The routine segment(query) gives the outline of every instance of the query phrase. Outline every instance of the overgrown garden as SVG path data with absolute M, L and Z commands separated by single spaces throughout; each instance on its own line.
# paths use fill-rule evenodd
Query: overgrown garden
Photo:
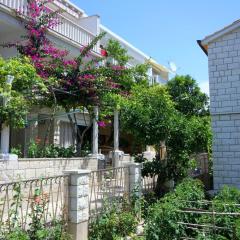
M 0 110 L 0 124 L 9 124 L 12 128 L 26 127 L 29 123 L 25 116 L 35 107 L 49 107 L 52 111 L 52 121 L 58 109 L 63 111 L 68 117 L 76 145 L 68 149 L 64 149 L 48 144 L 48 130 L 44 139 L 40 144 L 35 138 L 29 145 L 28 157 L 68 157 L 84 155 L 83 148 L 85 137 L 91 127 L 94 117 L 94 107 L 98 106 L 100 110 L 99 126 L 104 127 L 111 123 L 113 112 L 116 108 L 120 113 L 121 131 L 126 134 L 130 134 L 136 147 L 132 152 L 136 154 L 145 150 L 147 144 L 155 147 L 157 154 L 153 161 L 149 161 L 138 155 L 135 160 L 143 163 L 142 176 L 158 176 L 157 185 L 154 193 L 138 198 L 134 194 L 130 200 L 123 198 L 120 205 L 106 205 L 103 214 L 91 224 L 90 240 L 119 240 L 135 233 L 138 222 L 144 221 L 144 237 L 132 236 L 132 239 L 158 240 L 163 238 L 169 240 L 185 237 L 196 239 L 240 239 L 239 220 L 239 215 L 240 194 L 238 190 L 226 187 L 216 196 L 212 198 L 207 195 L 202 184 L 197 180 L 188 179 L 189 171 L 194 165 L 194 156 L 199 153 L 207 152 L 211 160 L 211 144 L 212 138 L 208 105 L 208 97 L 202 93 L 195 80 L 189 76 L 176 76 L 164 86 L 158 85 L 149 85 L 147 73 L 148 63 L 132 67 L 126 67 L 129 57 L 126 50 L 116 41 L 110 40 L 105 48 L 109 55 L 98 57 L 94 56 L 91 51 L 104 34 L 99 35 L 88 45 L 80 49 L 79 55 L 72 59 L 67 50 L 58 48 L 47 38 L 48 28 L 62 23 L 57 22 L 56 17 L 59 12 L 52 12 L 45 6 L 50 0 L 44 1 L 28 0 L 28 14 L 23 23 L 27 34 L 24 42 L 5 43 L 1 46 L 18 49 L 18 57 L 6 60 L 0 58 L 0 94 L 10 100 Z M 10 240 L 21 239 L 64 239 L 63 223 L 58 222 L 46 230 L 45 225 L 38 223 L 35 214 L 32 218 L 30 231 L 23 232 L 15 224 L 5 237 Z M 91 117 L 89 126 L 83 130 L 77 127 L 77 113 L 87 114 Z M 192 212 L 186 213 L 186 209 L 200 209 L 203 213 L 217 213 L 213 216 L 209 214 L 196 214 Z M 165 182 L 173 181 L 175 188 L 168 192 Z M 15 76 L 12 85 L 5 83 L 8 75 Z M 38 203 L 34 202 L 38 214 L 41 209 Z M 22 19 L 21 13 L 15 12 Z M 113 64 L 112 58 L 118 63 Z

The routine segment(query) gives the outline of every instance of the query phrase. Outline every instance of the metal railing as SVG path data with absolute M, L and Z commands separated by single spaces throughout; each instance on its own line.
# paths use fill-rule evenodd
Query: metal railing
M 58 25 L 51 28 L 53 31 L 67 38 L 76 43 L 81 45 L 86 46 L 91 43 L 91 42 L 95 37 L 95 35 L 90 32 L 79 25 L 66 18 L 60 14 L 59 14 L 58 18 L 59 24 Z M 3 5 L 8 8 L 13 10 L 17 10 L 21 12 L 22 14 L 27 15 L 27 1 L 25 0 L 0 0 L 0 8 L 2 4 Z M 95 47 L 94 45 L 93 51 L 99 53 L 99 42 Z
M 38 179 L 34 179 L 0 184 L 0 234 L 3 229 L 8 229 L 11 225 L 13 221 L 20 227 L 25 230 L 29 228 L 29 224 L 31 223 L 31 217 L 37 209 L 42 213 L 38 216 L 40 220 L 44 224 L 50 223 L 55 220 L 67 220 L 67 207 L 68 191 L 67 193 L 68 176 L 62 175 L 60 176 L 49 177 Z
M 122 199 L 126 194 L 127 196 L 129 190 L 127 184 L 127 178 L 129 174 L 129 167 L 120 167 L 118 168 L 114 168 L 96 171 L 92 171 L 90 174 L 90 185 L 89 208 L 89 213 L 90 219 L 98 215 L 101 211 L 105 203 L 110 204 L 116 201 Z

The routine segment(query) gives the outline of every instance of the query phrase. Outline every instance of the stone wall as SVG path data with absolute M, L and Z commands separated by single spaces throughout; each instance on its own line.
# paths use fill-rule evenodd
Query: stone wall
M 20 159 L 17 161 L 0 161 L 0 182 L 10 181 L 18 179 L 24 179 L 37 178 L 46 176 L 62 175 L 64 170 L 77 169 L 81 169 L 98 170 L 98 160 L 95 158 L 85 158 L 55 158 L 49 159 L 45 158 L 39 159 L 41 158 L 32 159 L 28 158 L 24 159 Z
M 240 28 L 234 31 L 229 33 L 209 44 L 208 54 L 209 52 L 209 70 L 210 92 L 210 109 L 212 117 L 212 125 L 214 134 L 213 149 L 213 159 L 214 189 L 217 190 L 221 188 L 224 184 L 233 185 L 240 188 Z

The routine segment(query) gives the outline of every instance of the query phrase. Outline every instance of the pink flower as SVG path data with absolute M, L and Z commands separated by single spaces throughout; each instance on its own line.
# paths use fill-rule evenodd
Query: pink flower
M 38 30 L 32 29 L 30 30 L 30 34 L 36 37 L 39 37 L 40 36 L 40 32 Z
M 98 124 L 98 126 L 103 128 L 107 126 L 107 124 L 103 121 L 99 121 Z
M 75 68 L 77 67 L 77 62 L 74 60 L 63 60 L 63 64 L 66 66 L 71 66 Z
M 126 69 L 125 66 L 115 65 L 113 66 L 112 67 L 113 70 L 117 70 L 117 71 Z

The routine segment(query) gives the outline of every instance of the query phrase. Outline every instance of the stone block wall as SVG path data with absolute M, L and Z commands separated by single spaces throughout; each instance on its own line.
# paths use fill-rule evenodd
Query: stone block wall
M 213 159 L 214 189 L 218 190 L 225 184 L 236 186 L 240 188 L 240 28 L 234 31 L 229 33 L 209 44 L 208 55 L 209 53 L 209 71 L 210 93 L 210 108 L 212 119 L 212 126 L 214 135 L 213 144 Z
M 85 157 L 87 158 L 49 158 L 51 159 L 45 158 L 37 158 L 29 159 L 31 158 L 21 159 L 17 161 L 0 161 L 0 183 L 3 182 L 10 181 L 18 179 L 24 179 L 37 178 L 41 177 L 48 176 L 62 175 L 64 170 L 78 169 L 82 169 L 97 170 L 98 168 L 98 162 L 97 158 L 91 158 Z

